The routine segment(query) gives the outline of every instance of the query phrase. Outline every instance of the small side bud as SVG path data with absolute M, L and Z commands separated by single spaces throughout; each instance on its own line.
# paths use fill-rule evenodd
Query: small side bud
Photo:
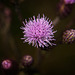
M 32 65 L 33 64 L 33 60 L 32 56 L 28 55 L 24 55 L 26 56 L 23 56 L 22 61 L 22 63 L 24 67 L 28 67 Z
M 1 64 L 1 68 L 5 74 L 10 75 L 12 75 L 18 73 L 19 67 L 18 63 L 14 60 L 8 59 L 4 59 L 6 60 L 3 60 Z

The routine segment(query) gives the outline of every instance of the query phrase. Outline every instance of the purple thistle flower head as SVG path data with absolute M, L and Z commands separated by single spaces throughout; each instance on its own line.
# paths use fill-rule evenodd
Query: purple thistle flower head
M 52 30 L 54 29 L 51 29 L 55 26 L 52 25 L 52 21 L 50 20 L 48 19 L 50 18 L 48 18 L 43 15 L 44 16 L 40 18 L 40 13 L 37 17 L 37 18 L 36 20 L 34 15 L 32 20 L 32 18 L 31 17 L 27 23 L 27 20 L 25 20 L 25 24 L 23 21 L 24 27 L 21 27 L 21 29 L 25 31 L 22 32 L 24 33 L 24 37 L 20 39 L 24 39 L 24 43 L 27 42 L 29 43 L 27 44 L 31 44 L 32 42 L 32 46 L 34 46 L 38 48 L 39 47 L 45 48 L 44 47 L 46 46 L 47 48 L 50 44 L 52 46 L 53 45 L 57 45 L 53 43 L 50 42 L 56 39 L 54 39 L 54 33 L 57 32 Z

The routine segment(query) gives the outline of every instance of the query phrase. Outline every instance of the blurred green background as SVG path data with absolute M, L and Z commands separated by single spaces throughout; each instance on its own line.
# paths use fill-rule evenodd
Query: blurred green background
M 70 22 L 74 17 L 75 19 L 75 5 L 74 3 L 73 8 L 71 14 L 70 14 L 66 17 L 62 19 L 60 19 L 59 23 L 56 24 L 54 28 L 54 30 L 57 30 L 57 33 L 55 33 L 56 42 L 55 43 L 57 44 L 55 48 L 49 49 L 49 51 L 42 50 L 41 52 L 42 52 L 44 58 L 42 59 L 41 59 L 40 63 L 37 68 L 39 70 L 39 74 L 34 74 L 37 75 L 60 75 L 58 74 L 63 75 L 75 75 L 75 42 L 71 44 L 65 44 L 61 43 L 62 41 L 62 36 L 63 32 L 67 29 L 65 29 L 66 27 Z M 28 54 L 32 56 L 34 58 L 34 62 L 33 66 L 37 66 L 38 60 L 38 49 L 34 47 L 33 47 L 27 43 L 23 43 L 23 40 L 19 39 L 23 37 L 23 33 L 21 32 L 23 32 L 20 28 L 22 25 L 23 27 L 22 21 L 20 21 L 19 17 L 18 19 L 18 14 L 16 13 L 14 5 L 10 4 L 10 1 L 7 0 L 3 2 L 5 6 L 6 7 L 10 9 L 11 11 L 11 22 L 9 27 L 9 31 L 6 34 L 8 35 L 2 34 L 0 34 L 0 63 L 3 59 L 8 58 L 15 59 L 19 64 L 21 60 L 21 59 L 23 56 Z M 18 5 L 21 12 L 21 14 L 24 20 L 25 19 L 29 20 L 30 17 L 35 16 L 37 17 L 38 14 L 41 14 L 42 17 L 42 13 L 43 14 L 53 21 L 57 16 L 57 11 L 56 7 L 58 3 L 61 0 L 19 0 L 19 5 Z M 70 29 L 75 29 L 75 24 L 74 21 L 70 27 Z M 23 73 L 19 73 L 18 75 L 24 75 Z M 4 23 L 5 25 L 3 27 L 6 25 L 6 22 Z M 1 27 L 0 29 L 1 31 Z M 13 3 L 13 0 L 12 1 Z

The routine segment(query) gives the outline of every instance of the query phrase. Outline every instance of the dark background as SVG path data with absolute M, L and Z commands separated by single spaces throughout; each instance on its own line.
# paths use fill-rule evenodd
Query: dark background
M 67 29 L 65 29 L 68 24 L 69 26 L 69 24 L 75 17 L 75 5 L 74 3 L 72 11 L 68 16 L 63 18 L 64 19 L 60 19 L 59 23 L 55 25 L 54 30 L 57 30 L 57 33 L 55 33 L 56 42 L 54 43 L 58 44 L 53 48 L 49 49 L 49 51 L 41 50 L 42 55 L 43 53 L 43 57 L 40 62 L 40 63 L 37 68 L 39 70 L 39 74 L 33 74 L 36 75 L 60 75 L 58 74 L 63 75 L 74 75 L 75 73 L 75 42 L 71 44 L 68 44 L 62 43 L 62 36 L 63 32 Z M 30 55 L 34 58 L 34 62 L 33 66 L 37 66 L 38 60 L 38 49 L 34 47 L 33 47 L 27 43 L 23 43 L 23 40 L 19 39 L 23 37 L 23 33 L 22 33 L 23 31 L 19 28 L 24 25 L 22 23 L 22 22 L 19 17 L 17 12 L 15 11 L 15 7 L 14 5 L 10 3 L 11 2 L 7 0 L 3 2 L 4 5 L 11 10 L 11 17 L 12 19 L 10 24 L 9 31 L 7 34 L 8 35 L 2 36 L 0 33 L 0 64 L 3 59 L 8 58 L 15 59 L 19 64 L 21 59 L 24 55 L 30 54 L 28 55 Z M 19 10 L 21 11 L 20 14 L 21 14 L 23 19 L 27 19 L 27 21 L 30 17 L 35 16 L 37 17 L 38 14 L 41 14 L 42 17 L 42 13 L 43 14 L 53 21 L 58 15 L 57 14 L 58 11 L 57 11 L 56 7 L 59 1 L 60 0 L 27 0 L 21 1 L 19 0 L 19 2 L 20 2 L 18 6 L 19 6 Z M 75 29 L 75 22 L 73 21 L 72 25 L 68 28 L 71 29 Z M 21 72 L 20 71 L 18 75 L 25 75 L 23 74 L 25 73 Z M 5 41 L 2 40 L 6 39 L 5 40 Z

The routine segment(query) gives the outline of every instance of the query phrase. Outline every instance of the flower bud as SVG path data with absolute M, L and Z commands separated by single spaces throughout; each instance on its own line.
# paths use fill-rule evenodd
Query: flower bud
M 27 67 L 32 65 L 33 64 L 33 60 L 32 56 L 28 55 L 26 55 L 22 58 L 22 62 L 23 66 Z
M 71 30 L 66 30 L 63 34 L 63 42 L 66 43 L 72 43 L 75 39 L 75 30 L 73 29 L 69 29 Z
M 17 73 L 19 69 L 19 67 L 16 61 L 10 59 L 6 59 L 2 61 L 1 66 L 2 70 L 6 73 L 5 74 L 11 75 Z
M 62 0 L 58 3 L 57 8 L 57 13 L 60 17 L 61 18 L 67 17 L 71 12 L 72 10 L 72 4 L 65 4 L 64 0 Z

